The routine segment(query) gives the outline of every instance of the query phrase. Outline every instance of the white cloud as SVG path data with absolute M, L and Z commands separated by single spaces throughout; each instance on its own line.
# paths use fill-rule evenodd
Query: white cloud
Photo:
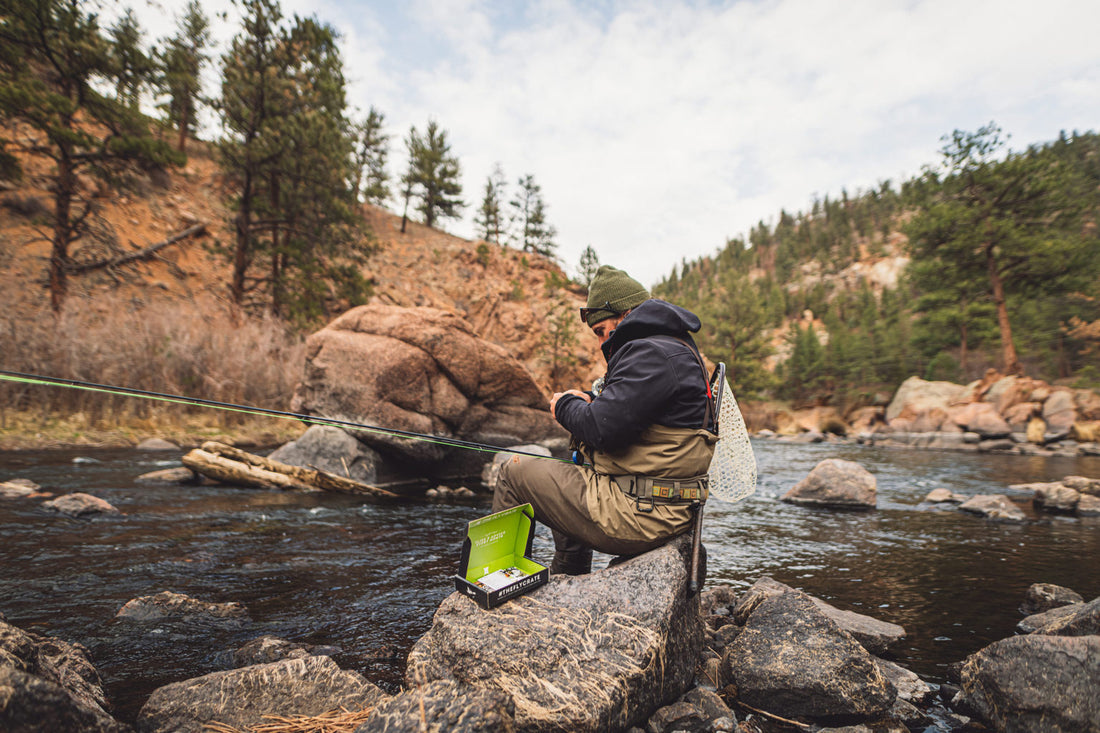
M 467 237 L 485 178 L 499 160 L 510 182 L 530 172 L 542 186 L 566 266 L 574 267 L 584 246 L 592 244 L 604 262 L 623 266 L 645 282 L 656 282 L 681 260 L 711 253 L 780 209 L 806 210 L 815 196 L 833 195 L 916 174 L 922 165 L 935 163 L 942 134 L 995 120 L 1011 135 L 1014 148 L 1054 138 L 1061 129 L 1093 130 L 1100 115 L 1100 54 L 1092 37 L 1100 22 L 1100 4 L 1078 0 L 771 0 L 712 3 L 683 0 L 641 0 L 601 3 L 559 0 L 511 4 L 474 0 L 417 0 L 411 3 L 284 0 L 285 13 L 315 14 L 342 31 L 352 104 L 364 110 L 373 104 L 385 113 L 393 135 L 393 173 L 404 165 L 402 139 L 409 126 L 437 118 L 461 160 L 469 215 L 448 228 Z

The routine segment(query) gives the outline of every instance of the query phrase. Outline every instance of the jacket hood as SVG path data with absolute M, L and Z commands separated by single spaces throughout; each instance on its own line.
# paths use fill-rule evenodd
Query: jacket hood
M 632 310 L 623 320 L 604 344 L 602 348 L 606 357 L 610 358 L 611 354 L 624 343 L 639 338 L 662 334 L 682 337 L 689 333 L 697 332 L 701 328 L 701 323 L 697 316 L 686 309 L 659 299 L 649 299 Z

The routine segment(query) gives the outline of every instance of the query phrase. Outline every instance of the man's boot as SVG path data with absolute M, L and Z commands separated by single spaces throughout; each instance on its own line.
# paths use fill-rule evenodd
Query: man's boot
M 550 574 L 562 574 L 574 576 L 587 574 L 591 572 L 591 567 L 593 552 L 590 548 L 585 550 L 563 551 L 556 551 L 550 569 Z

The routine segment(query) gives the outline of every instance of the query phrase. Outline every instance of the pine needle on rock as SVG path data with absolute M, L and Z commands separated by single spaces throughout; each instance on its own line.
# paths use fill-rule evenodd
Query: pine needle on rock
M 328 712 L 315 716 L 287 716 L 266 715 L 262 717 L 272 722 L 261 723 L 245 729 L 240 729 L 224 723 L 216 722 L 205 724 L 202 730 L 211 733 L 352 733 L 367 719 L 375 708 L 372 707 L 357 711 L 349 711 L 345 708 Z

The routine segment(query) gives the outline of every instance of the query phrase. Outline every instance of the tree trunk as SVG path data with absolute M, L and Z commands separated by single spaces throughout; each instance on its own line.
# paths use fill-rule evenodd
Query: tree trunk
M 70 217 L 72 200 L 75 184 L 75 177 L 67 151 L 63 150 L 58 161 L 58 171 L 56 181 L 53 237 L 49 269 L 49 285 L 52 310 L 56 313 L 60 311 L 67 293 L 67 271 L 69 264 L 69 254 L 68 249 L 72 234 Z
M 965 382 L 967 371 L 968 349 L 968 329 L 965 321 L 961 324 L 960 331 L 960 357 L 959 361 L 960 367 L 960 372 Z
M 181 111 L 181 118 L 179 124 L 179 130 L 177 147 L 179 152 L 185 153 L 186 143 L 190 122 L 189 105 L 183 104 Z
M 1020 367 L 1016 350 L 1012 338 L 1011 326 L 1009 321 L 1002 279 L 997 269 L 992 243 L 986 243 L 985 248 L 986 258 L 992 293 L 995 306 L 1002 345 L 1003 362 L 1004 374 L 1009 375 L 1020 374 Z
M 234 303 L 239 306 L 243 304 L 246 272 L 250 263 L 251 229 L 251 217 L 252 175 L 250 171 L 246 172 L 239 210 L 236 219 L 236 246 L 234 254 L 234 263 L 231 284 L 231 296 Z

